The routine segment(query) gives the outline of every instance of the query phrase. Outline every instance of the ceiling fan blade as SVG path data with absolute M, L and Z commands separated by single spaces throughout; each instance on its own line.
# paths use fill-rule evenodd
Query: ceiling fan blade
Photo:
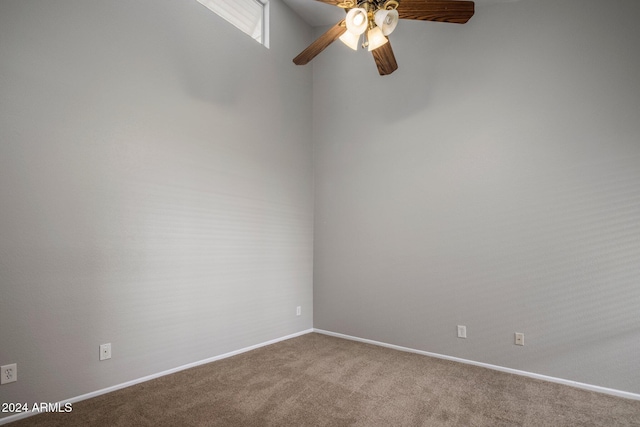
M 392 73 L 399 68 L 395 58 L 390 41 L 380 47 L 372 51 L 372 54 L 377 65 L 378 71 L 381 76 L 388 75 Z
M 332 27 L 317 39 L 297 56 L 292 61 L 297 65 L 304 65 L 308 63 L 337 39 L 346 31 L 346 27 L 344 24 L 344 19 Z
M 464 24 L 474 15 L 474 1 L 448 0 L 401 0 L 397 9 L 400 19 L 407 19 L 446 22 Z

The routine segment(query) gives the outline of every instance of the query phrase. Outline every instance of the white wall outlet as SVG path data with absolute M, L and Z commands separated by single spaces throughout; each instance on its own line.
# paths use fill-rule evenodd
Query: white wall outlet
M 524 345 L 524 333 L 517 333 L 516 331 L 515 336 L 515 345 L 525 346 Z
M 467 326 L 462 325 L 458 325 L 457 328 L 457 334 L 458 338 L 467 338 L 466 327 Z
M 5 384 L 15 382 L 17 381 L 17 364 L 13 364 L 5 365 L 0 367 L 0 373 L 1 375 L 0 380 L 0 384 Z
M 106 360 L 111 358 L 111 343 L 106 343 L 108 344 L 103 344 L 99 346 L 100 352 L 100 361 Z
M 301 315 L 301 306 L 297 306 L 296 309 L 296 315 L 299 316 Z

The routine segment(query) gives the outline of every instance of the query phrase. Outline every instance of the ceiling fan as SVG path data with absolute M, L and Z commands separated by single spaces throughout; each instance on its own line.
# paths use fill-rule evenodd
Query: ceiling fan
M 406 19 L 464 24 L 474 15 L 474 2 L 461 0 L 315 0 L 320 2 L 333 5 L 345 9 L 347 16 L 332 27 L 312 43 L 292 60 L 297 65 L 304 65 L 309 62 L 336 40 L 339 39 L 352 49 L 357 50 L 361 36 L 364 36 L 363 48 L 367 47 L 373 56 L 380 75 L 388 75 L 394 72 L 398 67 L 391 45 L 387 37 L 395 28 L 399 19 Z

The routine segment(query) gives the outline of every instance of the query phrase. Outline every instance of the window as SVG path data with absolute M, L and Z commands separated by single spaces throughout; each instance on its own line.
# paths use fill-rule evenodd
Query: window
M 263 45 L 268 47 L 268 0 L 199 0 L 197 1 L 244 32 Z

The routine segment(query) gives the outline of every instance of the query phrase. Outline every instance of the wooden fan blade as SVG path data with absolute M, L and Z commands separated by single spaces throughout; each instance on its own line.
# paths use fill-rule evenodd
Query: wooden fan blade
M 297 56 L 292 61 L 297 65 L 304 65 L 308 63 L 337 39 L 346 31 L 346 26 L 344 26 L 344 19 L 332 27 L 317 39 Z
M 474 15 L 474 1 L 448 0 L 401 0 L 397 9 L 400 19 L 407 19 L 446 22 L 464 24 Z
M 389 75 L 399 68 L 398 67 L 390 42 L 388 42 L 380 47 L 372 51 L 372 54 L 376 63 L 380 76 Z

